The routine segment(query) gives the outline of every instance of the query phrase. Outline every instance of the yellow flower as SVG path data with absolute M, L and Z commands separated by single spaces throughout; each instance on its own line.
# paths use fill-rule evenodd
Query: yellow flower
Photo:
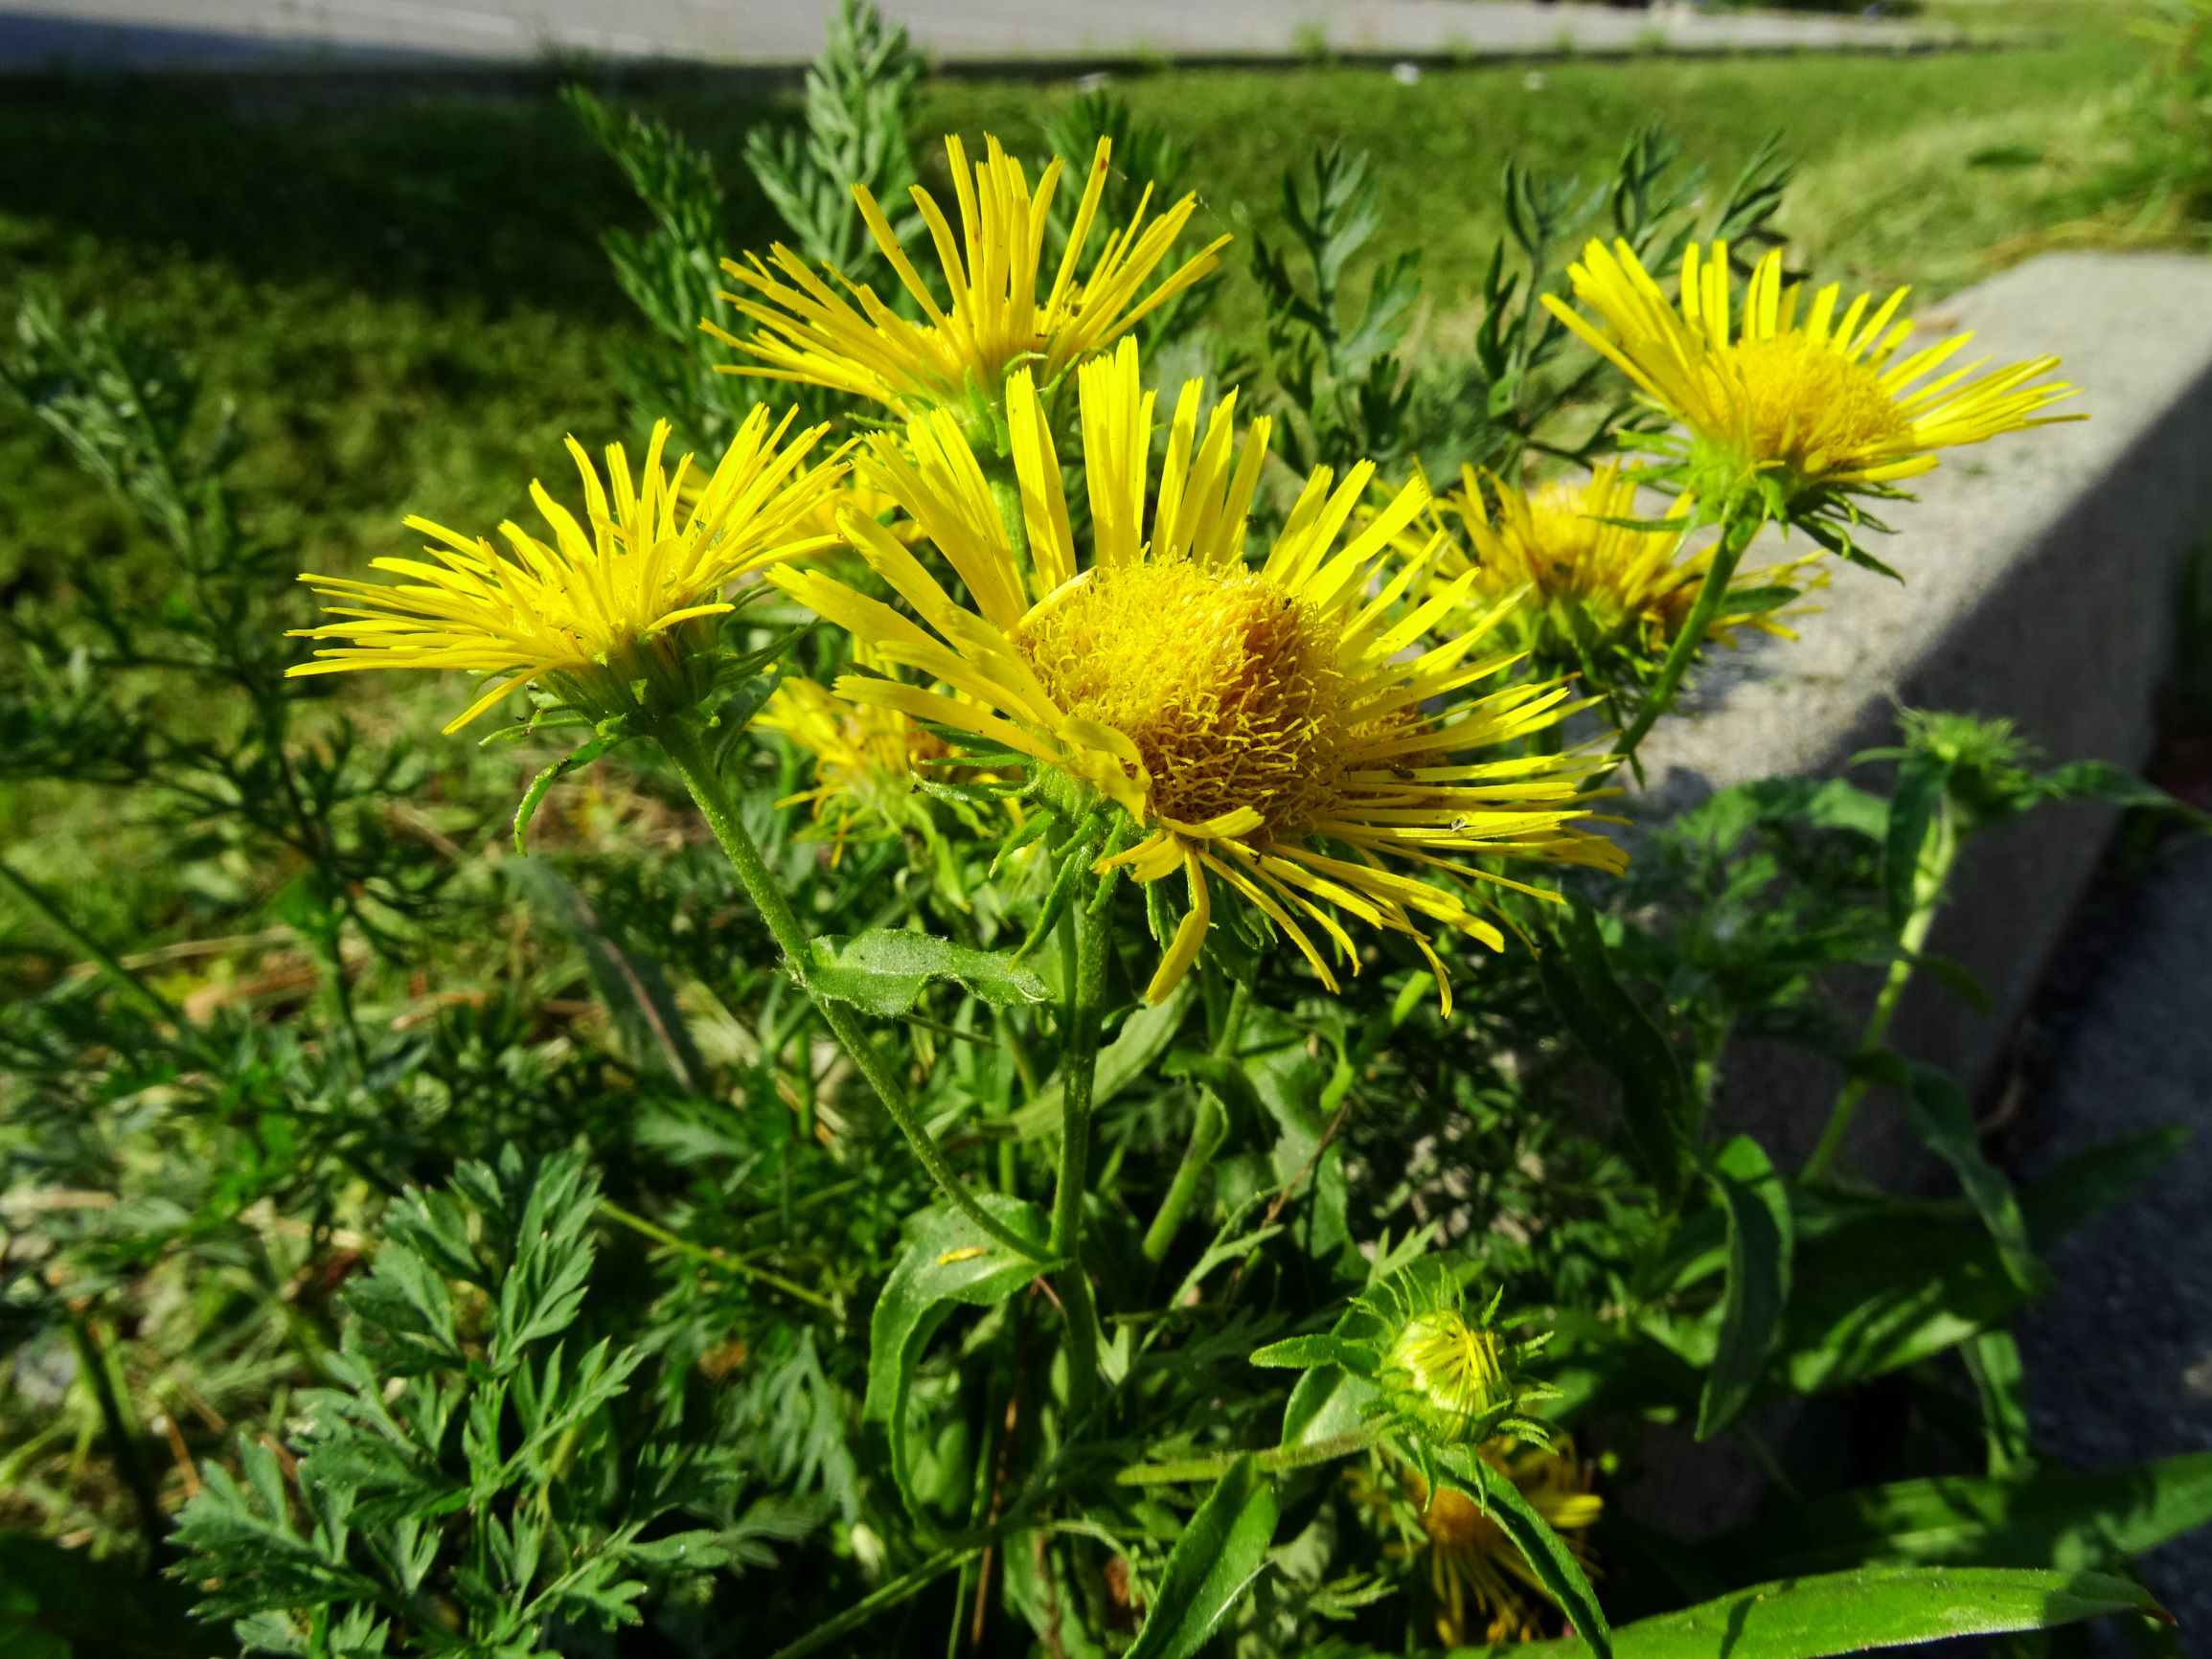
M 911 193 L 931 237 L 951 302 L 943 307 L 864 186 L 853 192 L 875 239 L 925 319 L 919 323 L 901 317 L 868 286 L 829 272 L 843 293 L 780 243 L 767 262 L 725 261 L 722 268 L 751 292 L 723 295 L 759 328 L 748 341 L 710 324 L 707 331 L 759 359 L 725 371 L 821 386 L 886 406 L 902 417 L 976 394 L 995 407 L 1006 373 L 1017 364 L 1030 364 L 1037 382 L 1050 386 L 1073 364 L 1111 345 L 1149 313 L 1214 270 L 1224 235 L 1142 294 L 1196 209 L 1191 193 L 1146 224 L 1149 186 L 1129 225 L 1110 234 L 1085 277 L 1077 274 L 1108 179 L 1109 142 L 1102 138 L 1052 286 L 1040 294 L 1040 265 L 1051 202 L 1066 164 L 1056 156 L 1031 193 L 1022 164 L 987 136 L 985 160 L 972 166 L 956 135 L 946 139 L 960 224 L 959 239 L 935 199 L 918 185 Z
M 2048 356 L 1976 375 L 1986 358 L 1957 369 L 1947 367 L 1973 336 L 1965 333 L 1899 358 L 1914 326 L 1898 315 L 1908 290 L 1900 287 L 1879 306 L 1862 294 L 1837 316 L 1839 286 L 1819 289 L 1801 316 L 1802 285 L 1784 282 L 1782 251 L 1767 253 L 1749 276 L 1739 322 L 1732 325 L 1726 243 L 1688 247 L 1682 265 L 1679 308 L 1670 304 L 1627 243 L 1590 242 L 1569 272 L 1575 294 L 1596 324 L 1547 294 L 1547 307 L 1692 434 L 1695 474 L 1712 472 L 1728 484 L 1756 474 L 1779 489 L 1784 507 L 1831 502 L 1841 492 L 1874 490 L 1933 468 L 1937 451 L 2059 420 L 2040 413 L 2075 389 L 2041 378 L 2059 366 Z
M 1420 1537 L 1408 1553 L 1426 1551 L 1439 1641 L 1450 1648 L 1477 1640 L 1492 1644 L 1534 1642 L 1545 1634 L 1539 1621 L 1551 1600 L 1513 1543 L 1471 1496 L 1441 1484 L 1431 1491 L 1419 1473 L 1407 1467 L 1400 1474 L 1403 1492 L 1417 1510 Z M 1546 1449 L 1501 1437 L 1482 1443 L 1476 1453 L 1506 1478 L 1579 1556 L 1584 1542 L 1573 1535 L 1592 1526 L 1603 1514 L 1603 1499 L 1587 1490 L 1587 1471 L 1577 1460 L 1571 1443 L 1562 1439 Z M 1370 1510 L 1387 1513 L 1394 1494 L 1364 1469 L 1354 1474 L 1355 1496 Z
M 1562 688 L 1517 685 L 1437 714 L 1430 707 L 1503 668 L 1511 655 L 1474 656 L 1494 618 L 1418 649 L 1415 645 L 1461 602 L 1468 578 L 1407 610 L 1401 603 L 1428 562 L 1415 557 L 1380 581 L 1392 539 L 1425 504 L 1417 485 L 1345 546 L 1336 545 L 1373 473 L 1363 463 L 1335 489 L 1326 468 L 1312 475 L 1264 563 L 1244 563 L 1245 521 L 1266 444 L 1265 422 L 1233 453 L 1234 397 L 1224 398 L 1198 437 L 1199 382 L 1185 385 L 1172 419 L 1148 540 L 1145 520 L 1154 398 L 1142 390 L 1133 342 L 1080 370 L 1080 413 L 1094 543 L 1086 562 L 1072 536 L 1058 458 L 1028 370 L 1011 375 L 1006 405 L 1030 558 L 1016 557 L 982 467 L 952 415 L 941 410 L 868 442 L 855 464 L 861 483 L 895 496 L 944 557 L 969 598 L 958 600 L 880 525 L 848 513 L 842 530 L 921 622 L 810 570 L 775 572 L 777 583 L 896 666 L 922 671 L 942 689 L 856 674 L 838 681 L 838 693 L 866 706 L 899 711 L 1058 770 L 1122 808 L 1143 838 L 1101 862 L 1149 883 L 1182 875 L 1190 906 L 1147 992 L 1157 1002 L 1189 971 L 1209 929 L 1215 882 L 1243 898 L 1290 939 L 1332 989 L 1337 979 L 1306 929 L 1316 927 L 1357 971 L 1357 953 L 1340 917 L 1410 937 L 1444 978 L 1425 927 L 1442 924 L 1499 948 L 1502 937 L 1453 891 L 1384 861 L 1521 888 L 1460 854 L 1621 868 L 1615 847 L 1573 825 L 1588 811 L 1578 784 L 1596 763 L 1553 757 L 1462 760 L 1556 722 L 1565 711 Z
M 832 864 L 835 865 L 854 831 L 871 823 L 888 833 L 914 822 L 914 761 L 946 752 L 946 745 L 896 711 L 857 706 L 834 697 L 828 689 L 810 679 L 794 676 L 784 679 L 754 722 L 756 728 L 780 734 L 813 761 L 814 786 L 777 802 L 778 807 L 809 804 L 813 819 L 832 840 Z
M 636 481 L 621 443 L 607 447 L 604 482 L 575 438 L 567 445 L 582 476 L 584 511 L 581 520 L 535 481 L 530 495 L 552 534 L 546 541 L 507 521 L 499 527 L 510 553 L 417 516 L 406 525 L 433 539 L 425 559 L 380 557 L 372 566 L 406 580 L 384 583 L 311 574 L 301 577 L 326 600 L 327 624 L 296 631 L 302 638 L 346 641 L 287 670 L 295 676 L 379 669 L 457 669 L 492 676 L 495 683 L 444 729 L 456 732 L 521 685 L 543 680 L 570 704 L 601 717 L 638 706 L 664 713 L 694 693 L 690 634 L 700 620 L 732 611 L 722 592 L 734 578 L 831 546 L 834 537 L 809 530 L 807 521 L 835 490 L 845 468 L 840 458 L 806 465 L 827 427 L 810 427 L 787 441 L 792 415 L 772 426 L 763 406 L 749 415 L 711 475 L 694 489 L 691 455 L 678 459 L 672 478 L 661 463 L 670 424 L 656 423 Z
M 1516 601 L 1514 621 L 1533 653 L 1546 668 L 1596 667 L 1601 672 L 1656 663 L 1685 621 L 1712 560 L 1711 547 L 1686 557 L 1681 552 L 1694 503 L 1678 496 L 1669 511 L 1667 530 L 1640 529 L 1621 520 L 1652 520 L 1638 501 L 1639 480 L 1617 462 L 1606 462 L 1583 482 L 1557 481 L 1527 492 L 1466 466 L 1457 489 L 1439 498 L 1437 506 L 1462 531 L 1472 552 L 1473 596 L 1491 602 Z M 1730 595 L 1821 583 L 1826 578 L 1812 569 L 1819 552 L 1735 575 Z M 1724 607 L 1706 632 L 1723 641 L 1745 626 L 1794 638 L 1770 608 Z M 1455 549 L 1439 560 L 1438 571 L 1448 578 L 1469 567 L 1470 560 Z

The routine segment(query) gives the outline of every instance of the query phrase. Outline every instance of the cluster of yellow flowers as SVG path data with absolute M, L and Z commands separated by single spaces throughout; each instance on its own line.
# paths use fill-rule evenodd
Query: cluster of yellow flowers
M 1498 864 L 1622 867 L 1623 854 L 1586 825 L 1607 758 L 1547 752 L 1528 740 L 1582 707 L 1564 672 L 1598 638 L 1651 653 L 1680 638 L 1714 557 L 1683 545 L 1755 495 L 1763 515 L 1805 522 L 1934 465 L 1934 450 L 2037 423 L 2057 396 L 2046 360 L 1984 374 L 1944 370 L 1964 339 L 1903 356 L 1902 293 L 1842 310 L 1831 286 L 1803 307 L 1776 252 L 1758 262 L 1733 327 L 1727 248 L 1690 249 L 1673 304 L 1627 247 L 1592 244 L 1569 274 L 1583 309 L 1546 303 L 1683 429 L 1675 516 L 1655 525 L 1633 511 L 1645 476 L 1619 466 L 1533 493 L 1471 471 L 1439 503 L 1421 478 L 1384 488 L 1369 464 L 1303 479 L 1264 549 L 1248 534 L 1268 460 L 1269 427 L 1195 379 L 1174 390 L 1164 422 L 1130 331 L 1152 308 L 1210 272 L 1220 242 L 1163 273 L 1194 199 L 1115 230 L 1084 268 L 1110 157 L 1103 140 L 1049 288 L 1041 273 L 1060 160 L 1037 183 L 992 140 L 977 162 L 950 139 L 958 232 L 926 190 L 914 191 L 943 278 L 926 281 L 865 190 L 858 206 L 921 321 L 837 271 L 815 272 L 787 248 L 727 269 L 745 291 L 728 297 L 755 328 L 732 371 L 826 388 L 872 403 L 897 422 L 822 455 L 823 432 L 757 410 L 701 486 L 687 455 L 668 472 L 659 427 L 635 482 L 618 444 L 603 480 L 580 447 L 582 518 L 532 487 L 551 540 L 501 525 L 510 552 L 419 520 L 433 560 L 377 559 L 395 584 L 306 577 L 335 603 L 313 638 L 339 642 L 295 671 L 455 666 L 492 676 L 455 729 L 530 681 L 600 720 L 627 718 L 647 732 L 683 708 L 687 639 L 730 607 L 729 585 L 758 576 L 854 638 L 855 667 L 832 688 L 791 684 L 767 723 L 822 759 L 816 801 L 902 784 L 920 733 L 940 733 L 1121 816 L 1097 864 L 1150 884 L 1180 876 L 1187 902 L 1148 989 L 1163 998 L 1199 956 L 1220 893 L 1235 895 L 1293 943 L 1327 986 L 1360 960 L 1348 922 L 1406 937 L 1448 986 L 1434 931 L 1503 943 L 1470 894 L 1516 882 Z M 1775 625 L 1764 609 L 1721 605 L 1699 632 Z M 1070 512 L 1065 453 L 1078 453 L 1086 515 Z M 1798 559 L 1752 579 L 1766 586 L 1802 570 Z M 1539 674 L 1506 677 L 1533 650 Z

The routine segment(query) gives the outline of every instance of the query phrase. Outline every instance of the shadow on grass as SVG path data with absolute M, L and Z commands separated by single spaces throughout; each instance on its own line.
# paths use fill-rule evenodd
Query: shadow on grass
M 373 295 L 479 303 L 488 315 L 527 305 L 590 320 L 629 315 L 596 240 L 606 225 L 639 226 L 644 211 L 554 95 L 550 76 L 544 90 L 502 96 L 435 90 L 336 102 L 247 105 L 138 81 L 16 86 L 0 99 L 0 214 L 158 258 L 219 261 L 246 280 L 294 286 L 332 284 Z M 746 129 L 789 108 L 767 95 L 733 91 L 645 98 L 615 91 L 609 97 L 671 118 L 714 154 L 730 197 L 726 222 L 733 249 L 769 239 L 777 224 L 741 158 Z

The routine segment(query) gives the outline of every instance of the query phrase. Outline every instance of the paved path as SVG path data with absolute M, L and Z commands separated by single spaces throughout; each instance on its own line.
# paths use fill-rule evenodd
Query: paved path
M 767 64 L 803 62 L 816 53 L 835 0 L 0 0 L 0 70 L 229 67 L 336 60 L 345 63 L 447 61 L 527 63 L 557 53 Z M 1635 51 L 1657 45 L 1693 52 L 1904 48 L 1929 38 L 1906 25 L 1850 17 L 1698 11 L 1681 3 L 1642 10 L 1514 0 L 885 0 L 884 11 L 906 24 L 917 45 L 943 62 L 1298 57 L 1325 38 L 1332 51 L 1357 57 L 1438 57 Z
M 2014 1135 L 2022 1145 L 2013 1161 L 2023 1174 L 2116 1134 L 2176 1123 L 2191 1125 L 2195 1138 L 2146 1187 L 2061 1245 L 2055 1254 L 2056 1291 L 2024 1321 L 2021 1336 L 2038 1443 L 2077 1466 L 2112 1469 L 2178 1453 L 2212 1450 L 2212 842 L 2176 848 L 2154 875 L 2132 894 L 2094 905 L 2063 950 L 2056 972 L 2080 996 L 2070 1014 L 2061 1011 L 2057 1052 L 2041 1085 L 2023 1102 Z M 2146 1558 L 2145 1579 L 2180 1620 L 2187 1652 L 2212 1652 L 2212 1530 L 2194 1534 Z

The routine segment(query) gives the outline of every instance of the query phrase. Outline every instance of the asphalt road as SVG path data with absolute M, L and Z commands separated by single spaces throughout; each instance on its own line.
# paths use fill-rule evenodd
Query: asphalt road
M 2067 1465 L 2099 1469 L 2129 1467 L 2178 1453 L 2212 1451 L 2212 843 L 2200 839 L 2173 848 L 2151 877 L 2129 892 L 2104 895 L 2084 912 L 2056 965 L 2060 1007 L 2043 1012 L 2041 1080 L 2021 1102 L 2013 1130 L 2016 1170 L 2028 1175 L 2113 1136 L 2171 1125 L 2188 1125 L 2194 1136 L 2146 1186 L 2063 1243 L 2054 1256 L 2055 1290 L 2022 1322 L 2021 1340 L 2038 1444 Z M 2183 1652 L 2212 1650 L 2212 1529 L 2155 1552 L 2145 1562 L 2146 1581 L 2181 1622 Z
M 803 62 L 816 53 L 836 0 L 0 0 L 0 72 L 63 67 L 90 70 L 461 62 L 525 64 L 561 54 L 771 65 Z M 1907 47 L 1925 36 L 1906 25 L 1851 17 L 1700 11 L 1677 3 L 1646 10 L 1515 0 L 882 0 L 921 48 L 945 63 L 1292 57 L 1311 54 L 1323 40 L 1334 53 L 1364 57 L 1529 56 L 1567 50 L 1601 54 L 1666 47 L 1690 53 Z

